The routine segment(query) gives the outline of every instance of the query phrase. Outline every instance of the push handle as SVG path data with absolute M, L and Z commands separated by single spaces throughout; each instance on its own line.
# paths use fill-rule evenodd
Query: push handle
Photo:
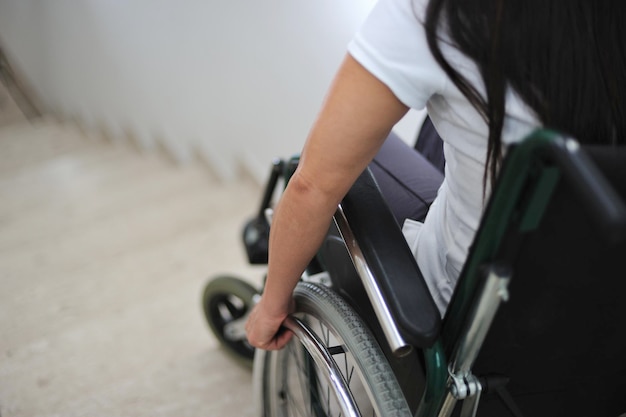
M 272 166 L 269 179 L 265 189 L 261 204 L 257 216 L 260 220 L 265 218 L 265 210 L 270 207 L 271 202 L 278 180 L 282 174 L 285 163 L 282 159 L 277 159 L 272 162 Z
M 570 184 L 589 213 L 592 220 L 608 240 L 613 243 L 626 239 L 626 205 L 623 200 L 592 160 L 575 140 L 567 138 L 561 138 L 552 142 L 549 148 L 555 163 L 560 167 L 564 177 Z

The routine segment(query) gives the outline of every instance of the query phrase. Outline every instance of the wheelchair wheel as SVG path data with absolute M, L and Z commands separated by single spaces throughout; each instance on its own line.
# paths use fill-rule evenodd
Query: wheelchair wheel
M 251 368 L 255 349 L 247 341 L 244 328 L 246 318 L 254 303 L 254 298 L 259 292 L 248 283 L 240 279 L 228 276 L 221 276 L 212 280 L 206 285 L 203 295 L 203 307 L 206 319 L 212 331 L 231 356 L 239 363 Z
M 310 283 L 299 283 L 294 293 L 297 306 L 295 317 L 311 331 L 321 343 L 321 349 L 331 357 L 340 375 L 326 374 L 316 364 L 314 359 L 317 354 L 309 345 L 295 336 L 284 350 L 267 352 L 263 359 L 262 384 L 263 405 L 266 417 L 306 416 L 325 417 L 354 415 L 388 417 L 408 417 L 412 415 L 393 372 L 374 338 L 358 316 L 344 300 L 327 288 Z M 346 399 L 333 387 L 338 379 L 359 412 L 354 414 L 347 414 L 342 403 Z

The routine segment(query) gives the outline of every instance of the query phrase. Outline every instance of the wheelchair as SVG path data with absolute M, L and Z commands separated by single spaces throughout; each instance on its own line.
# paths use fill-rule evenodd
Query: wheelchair
M 626 272 L 626 148 L 585 146 L 553 131 L 539 130 L 509 149 L 445 316 L 440 316 L 414 259 L 370 169 L 360 176 L 339 206 L 322 247 L 295 289 L 296 313 L 283 324 L 296 335 L 285 349 L 273 352 L 255 351 L 246 341 L 244 327 L 246 315 L 261 291 L 234 277 L 218 277 L 208 282 L 202 302 L 209 326 L 231 355 L 252 368 L 259 416 L 420 416 L 561 416 L 618 417 L 626 414 Z M 267 263 L 268 216 L 279 181 L 288 181 L 298 162 L 294 159 L 274 162 L 258 214 L 244 226 L 243 238 L 250 264 Z

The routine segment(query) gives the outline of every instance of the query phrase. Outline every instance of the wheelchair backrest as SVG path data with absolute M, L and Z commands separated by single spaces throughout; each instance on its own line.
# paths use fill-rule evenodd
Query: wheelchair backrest
M 626 148 L 591 148 L 585 151 L 577 149 L 577 144 L 543 130 L 511 152 L 505 163 L 443 325 L 443 340 L 449 354 L 466 325 L 463 319 L 471 308 L 481 285 L 480 268 L 489 264 L 508 265 L 512 272 L 508 302 L 502 303 L 472 370 L 488 388 L 490 381 L 510 381 L 494 388 L 499 393 L 491 401 L 481 400 L 478 415 L 519 416 L 617 416 L 626 411 L 626 207 Z

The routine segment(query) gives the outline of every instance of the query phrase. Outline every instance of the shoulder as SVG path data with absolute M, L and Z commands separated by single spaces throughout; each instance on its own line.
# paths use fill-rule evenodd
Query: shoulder
M 447 77 L 430 53 L 423 24 L 428 0 L 379 0 L 366 20 L 347 48 L 349 53 L 367 69 L 388 86 L 405 105 L 421 110 L 432 95 L 441 92 L 445 86 Z

